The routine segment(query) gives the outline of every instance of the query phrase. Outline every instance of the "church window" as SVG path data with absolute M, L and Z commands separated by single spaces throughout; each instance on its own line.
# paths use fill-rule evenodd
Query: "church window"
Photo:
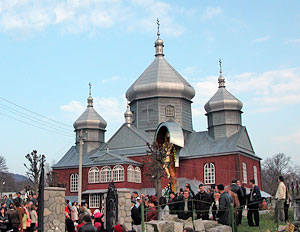
M 113 169 L 113 181 L 115 182 L 119 182 L 124 181 L 124 168 L 120 165 L 116 165 Z
M 171 105 L 167 105 L 169 106 L 166 106 L 165 111 L 166 117 L 175 117 L 175 107 Z
M 257 167 L 255 166 L 253 166 L 253 170 L 254 176 L 255 184 L 258 184 L 257 171 Z
M 135 170 L 135 182 L 137 183 L 141 183 L 141 169 L 138 167 L 136 167 Z
M 97 167 L 93 167 L 91 168 L 90 169 L 88 175 L 88 183 L 99 183 L 99 169 Z
M 110 182 L 111 180 L 111 168 L 108 166 L 106 166 L 102 168 L 100 174 L 101 179 L 101 183 Z
M 246 163 L 243 162 L 242 164 L 243 170 L 243 182 L 246 183 L 247 183 L 247 168 Z
M 90 194 L 89 197 L 89 207 L 92 208 L 99 208 L 100 206 L 100 194 Z
M 204 183 L 207 184 L 215 184 L 215 165 L 212 163 L 206 163 L 204 166 Z
M 129 165 L 131 166 L 128 166 L 127 171 L 127 181 L 130 182 L 135 182 L 135 171 L 133 167 L 134 166 Z
M 70 179 L 70 192 L 78 192 L 78 174 L 71 174 Z

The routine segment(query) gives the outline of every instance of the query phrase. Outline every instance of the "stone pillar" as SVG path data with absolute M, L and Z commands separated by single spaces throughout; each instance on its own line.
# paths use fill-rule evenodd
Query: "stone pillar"
M 65 232 L 65 213 L 64 215 L 65 207 L 65 188 L 53 187 L 45 187 L 44 192 L 44 231 L 51 232 Z
M 130 230 L 132 226 L 131 224 L 132 220 L 131 215 L 131 194 L 130 190 L 118 190 L 118 211 L 119 209 L 118 217 L 119 223 L 123 225 L 128 229 L 126 230 Z

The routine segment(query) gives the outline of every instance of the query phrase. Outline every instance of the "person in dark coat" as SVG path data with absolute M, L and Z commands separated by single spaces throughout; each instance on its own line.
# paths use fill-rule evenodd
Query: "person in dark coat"
M 255 180 L 251 178 L 250 183 L 251 187 L 249 196 L 248 197 L 248 206 L 247 204 L 248 210 L 247 218 L 248 220 L 248 224 L 250 227 L 257 226 L 258 228 L 259 224 L 259 203 L 261 200 L 261 194 L 259 189 L 258 186 L 255 185 Z M 254 217 L 255 224 L 254 226 L 253 219 L 253 215 Z
M 81 227 L 80 228 L 78 232 L 97 232 L 97 231 L 96 227 L 92 225 L 91 216 L 87 214 L 83 216 L 83 221 L 86 223 Z
M 169 195 L 170 196 L 169 198 L 168 207 L 169 205 L 170 214 L 177 214 L 177 197 L 176 197 L 174 192 L 170 192 Z
M 238 212 L 238 214 L 236 219 L 237 221 L 236 220 L 237 225 L 241 225 L 242 220 L 242 216 L 243 210 L 246 204 L 246 200 L 247 198 L 246 193 L 246 189 L 243 185 L 240 180 L 237 180 L 237 184 L 240 188 L 241 187 L 243 193 L 243 197 L 239 198 L 240 204 L 240 208 Z
M 9 221 L 8 220 L 8 216 L 6 212 L 5 213 L 5 208 L 1 208 L 0 211 L 0 231 L 2 232 L 6 232 L 8 229 L 8 225 Z
M 236 225 L 240 225 L 241 223 L 242 214 L 242 210 L 241 201 L 245 198 L 244 193 L 241 187 L 237 183 L 238 181 L 235 177 L 232 181 L 232 183 L 230 187 L 230 189 L 233 193 L 237 194 L 239 202 L 239 207 L 237 208 L 236 221 Z
M 218 219 L 218 223 L 225 225 L 231 225 L 231 220 L 232 220 L 230 211 L 231 209 L 231 203 L 233 203 L 233 199 L 231 197 L 224 189 L 224 185 L 223 184 L 219 184 L 217 187 L 219 192 L 220 192 L 219 206 L 219 208 L 218 212 L 216 216 Z
M 17 210 L 16 209 L 15 205 L 13 204 L 11 204 L 11 206 L 9 210 L 8 210 L 9 226 L 14 232 L 18 232 L 20 227 L 20 218 Z
M 189 191 L 185 190 L 183 194 L 183 199 L 179 202 L 178 203 L 178 218 L 185 220 L 186 220 L 191 217 L 192 217 L 192 213 L 193 205 L 192 207 L 193 201 L 192 203 L 192 198 Z
M 132 200 L 131 203 L 131 211 L 132 225 L 133 229 L 138 230 L 139 227 L 141 227 L 141 214 L 140 209 L 136 207 L 136 201 Z
M 195 207 L 197 215 L 197 219 L 209 220 L 209 211 L 211 204 L 211 200 L 209 195 L 206 191 L 205 193 L 205 186 L 202 184 L 200 184 L 199 187 L 199 192 L 196 194 L 195 199 Z

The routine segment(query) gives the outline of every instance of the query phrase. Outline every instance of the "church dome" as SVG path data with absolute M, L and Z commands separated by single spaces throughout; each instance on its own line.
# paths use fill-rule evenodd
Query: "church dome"
M 86 109 L 82 115 L 75 121 L 73 125 L 75 129 L 75 130 L 84 129 L 100 129 L 105 130 L 107 123 L 96 111 L 93 107 L 93 99 L 90 94 L 87 100 L 88 104 L 87 108 Z
M 240 101 L 229 92 L 226 90 L 225 85 L 225 79 L 222 75 L 222 73 L 220 70 L 220 75 L 218 79 L 219 84 L 219 88 L 218 90 L 212 98 L 206 103 L 204 107 L 207 113 L 216 112 L 214 111 L 230 110 L 234 110 L 241 111 L 241 110 L 243 106 L 242 102 Z
M 156 52 L 154 61 L 150 65 L 130 87 L 127 91 L 126 94 L 127 99 L 131 102 L 136 100 L 154 97 L 173 97 L 184 98 L 190 101 L 195 95 L 195 89 L 165 60 L 163 52 L 163 40 L 159 36 L 160 34 L 158 30 L 158 38 L 155 42 L 155 48 Z

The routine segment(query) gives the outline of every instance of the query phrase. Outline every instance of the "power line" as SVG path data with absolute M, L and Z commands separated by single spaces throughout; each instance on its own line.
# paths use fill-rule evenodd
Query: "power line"
M 31 123 L 27 122 L 24 121 L 11 116 L 0 112 L 0 114 L 15 120 L 29 125 L 36 127 L 40 129 L 46 130 L 51 132 L 54 133 L 62 135 L 69 137 L 74 137 L 57 131 L 52 130 L 38 126 Z
M 1 100 L 2 98 L 2 100 L 11 104 L 26 111 L 36 115 L 38 116 L 54 122 L 70 128 L 70 127 L 72 128 L 71 126 L 60 122 L 56 120 L 52 119 L 40 114 L 28 109 L 17 104 L 13 102 L 2 97 L 0 97 Z
M 48 123 L 39 119 L 32 117 L 29 115 L 23 113 L 19 111 L 15 110 L 0 103 L 0 108 L 1 108 L 16 115 L 20 116 L 26 119 L 50 128 L 56 130 L 57 130 L 63 133 L 68 133 L 71 131 L 67 129 L 59 126 L 57 126 L 53 124 Z

